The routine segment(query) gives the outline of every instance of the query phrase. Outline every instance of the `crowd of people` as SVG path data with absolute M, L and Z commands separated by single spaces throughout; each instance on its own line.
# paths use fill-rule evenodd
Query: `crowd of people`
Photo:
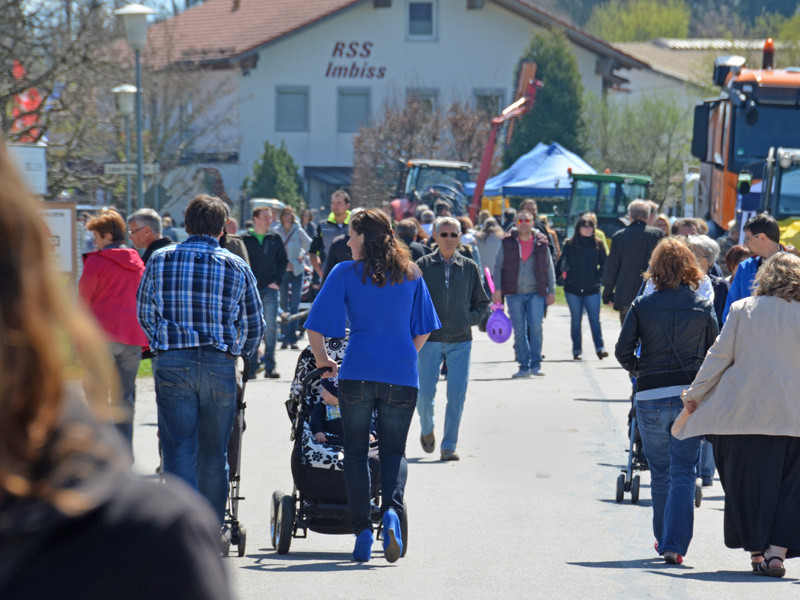
M 634 396 L 643 446 L 651 472 L 655 549 L 669 563 L 682 563 L 693 537 L 692 497 L 697 476 L 710 485 L 716 464 L 725 494 L 725 544 L 749 551 L 754 574 L 783 577 L 785 559 L 800 555 L 800 531 L 793 509 L 800 505 L 800 420 L 794 399 L 797 382 L 793 362 L 800 337 L 800 260 L 780 244 L 778 225 L 770 215 L 756 215 L 743 225 L 744 245 L 710 239 L 701 219 L 669 220 L 652 201 L 635 200 L 628 206 L 628 224 L 608 241 L 591 213 L 581 215 L 563 247 L 532 199 L 504 212 L 501 223 L 486 211 L 475 224 L 443 203 L 396 221 L 385 210 L 352 208 L 346 191 L 332 193 L 329 216 L 315 225 L 312 213 L 256 206 L 242 232 L 221 199 L 203 193 L 188 203 L 181 232 L 150 208 L 136 211 L 126 219 L 110 208 L 85 222 L 95 249 L 86 253 L 79 289 L 82 306 L 73 306 L 60 295 L 35 206 L 0 146 L 0 176 L 8 183 L 0 197 L 9 209 L 1 215 L 4 283 L 0 288 L 3 389 L 0 410 L 0 590 L 5 598 L 71 587 L 88 539 L 147 549 L 149 561 L 121 567 L 136 570 L 142 586 L 125 592 L 160 590 L 180 598 L 230 597 L 218 552 L 229 482 L 228 447 L 242 378 L 277 378 L 275 346 L 298 349 L 299 319 L 278 324 L 278 312 L 296 315 L 305 289 L 315 298 L 302 325 L 323 378 L 336 380 L 335 399 L 315 419 L 315 439 L 340 436 L 346 457 L 344 479 L 355 541 L 353 560 L 370 561 L 374 541 L 368 444 L 378 437 L 384 558 L 393 563 L 402 556 L 407 437 L 415 413 L 420 420 L 420 445 L 427 454 L 437 449 L 434 402 L 441 373 L 446 374 L 446 405 L 439 460 L 457 462 L 459 429 L 467 395 L 474 326 L 486 321 L 490 301 L 507 305 L 514 331 L 515 379 L 542 377 L 543 322 L 561 279 L 571 316 L 570 339 L 573 360 L 583 360 L 582 321 L 586 312 L 597 359 L 608 357 L 599 318 L 602 302 L 619 311 L 621 330 L 613 354 L 635 380 Z M 183 482 L 167 486 L 150 485 L 130 475 L 137 370 L 142 357 L 152 358 L 163 472 Z M 119 566 L 85 560 L 95 573 L 85 597 L 125 597 L 113 585 Z M 166 553 L 197 576 L 188 582 L 164 576 L 152 553 Z M 327 354 L 325 338 L 344 338 L 349 328 L 347 351 L 340 365 Z M 36 577 L 49 555 L 63 553 L 52 578 Z M 80 359 L 83 365 L 81 390 L 68 384 L 68 373 Z M 491 293 L 483 270 L 490 273 L 497 288 Z M 97 538 L 100 528 L 115 534 Z

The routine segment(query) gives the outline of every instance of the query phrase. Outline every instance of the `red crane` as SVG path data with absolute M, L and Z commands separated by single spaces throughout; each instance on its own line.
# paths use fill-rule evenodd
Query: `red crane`
M 526 114 L 530 111 L 534 104 L 536 92 L 542 87 L 543 83 L 535 78 L 537 66 L 535 62 L 522 62 L 516 96 L 517 100 L 503 110 L 501 114 L 491 120 L 491 127 L 488 141 L 483 152 L 479 174 L 475 184 L 473 199 L 470 209 L 470 216 L 473 222 L 477 222 L 477 216 L 480 209 L 482 197 L 494 154 L 497 135 L 502 125 L 508 121 Z M 508 139 L 510 140 L 513 134 L 513 121 L 509 124 Z

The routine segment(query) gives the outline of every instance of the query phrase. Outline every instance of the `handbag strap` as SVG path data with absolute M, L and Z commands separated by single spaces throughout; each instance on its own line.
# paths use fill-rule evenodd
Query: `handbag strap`
M 681 367 L 689 382 L 691 382 L 692 378 L 685 367 L 683 362 L 671 338 L 668 334 L 662 320 L 661 321 L 660 311 L 656 309 L 655 312 L 657 316 L 658 321 L 661 327 L 665 337 L 673 351 Z

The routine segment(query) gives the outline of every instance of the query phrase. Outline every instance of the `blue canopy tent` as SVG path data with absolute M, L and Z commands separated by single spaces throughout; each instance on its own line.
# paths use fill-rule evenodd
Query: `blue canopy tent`
M 594 169 L 578 156 L 557 143 L 547 145 L 540 143 L 529 152 L 519 158 L 505 171 L 487 180 L 484 192 L 484 196 L 513 196 L 568 197 L 571 185 L 567 168 L 571 168 L 573 173 L 597 173 Z M 465 184 L 466 193 L 473 194 L 475 187 L 475 183 Z

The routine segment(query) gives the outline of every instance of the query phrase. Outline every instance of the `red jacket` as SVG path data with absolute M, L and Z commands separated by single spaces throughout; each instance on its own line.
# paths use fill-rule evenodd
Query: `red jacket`
M 84 269 L 79 284 L 80 295 L 111 340 L 117 342 L 130 345 L 147 346 L 148 340 L 137 321 L 137 290 L 145 268 L 140 256 L 135 250 L 122 247 L 115 247 L 84 254 Z

